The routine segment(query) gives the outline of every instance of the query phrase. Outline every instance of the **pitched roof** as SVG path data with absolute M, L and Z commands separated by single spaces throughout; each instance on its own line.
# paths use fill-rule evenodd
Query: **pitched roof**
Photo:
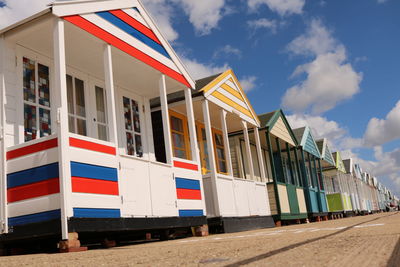
M 342 160 L 341 155 L 339 151 L 337 151 L 332 154 L 336 164 L 336 168 L 340 171 L 344 173 L 346 173 L 345 165 L 344 164 Z
M 225 72 L 201 79 L 198 81 L 198 85 L 196 85 L 196 89 L 202 91 L 204 95 L 208 100 L 230 112 L 234 113 L 240 117 L 244 120 L 256 126 L 260 126 L 259 120 L 252 106 L 233 71 L 230 69 Z
M 298 146 L 298 141 L 295 136 L 291 127 L 286 118 L 286 117 L 281 109 L 279 109 L 272 112 L 267 113 L 258 115 L 260 122 L 260 127 L 268 130 L 272 134 L 280 138 L 285 141 L 294 146 Z
M 296 137 L 299 141 L 299 145 L 303 147 L 304 151 L 306 151 L 319 158 L 321 158 L 321 155 L 317 145 L 311 131 L 311 129 L 309 126 L 305 126 L 297 129 L 294 129 L 293 131 Z
M 321 155 L 321 159 L 325 161 L 331 165 L 331 166 L 335 166 L 335 162 L 332 156 L 332 154 L 328 145 L 327 139 L 325 138 L 318 140 L 316 142 L 317 145 Z

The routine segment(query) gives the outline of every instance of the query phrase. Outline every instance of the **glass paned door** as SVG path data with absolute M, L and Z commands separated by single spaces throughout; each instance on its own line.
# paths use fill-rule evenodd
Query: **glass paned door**
M 69 119 L 69 130 L 70 132 L 82 135 L 87 136 L 86 116 L 85 93 L 84 81 L 74 77 L 68 75 L 66 76 L 67 84 L 67 96 Z

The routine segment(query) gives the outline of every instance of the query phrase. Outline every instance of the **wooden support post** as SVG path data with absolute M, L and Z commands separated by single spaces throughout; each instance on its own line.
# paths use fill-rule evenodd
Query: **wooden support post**
M 116 114 L 115 99 L 115 90 L 114 86 L 112 58 L 111 45 L 107 44 L 104 47 L 104 65 L 105 83 L 107 102 L 107 111 L 109 124 L 110 142 L 113 142 L 118 151 L 118 149 L 117 124 Z
M 267 142 L 269 155 L 272 173 L 273 179 L 274 190 L 276 201 L 276 205 L 278 214 L 282 213 L 281 212 L 280 201 L 278 189 L 277 180 L 276 170 L 275 169 L 274 156 L 273 154 L 271 140 L 269 130 L 267 129 L 265 133 Z
M 298 156 L 297 151 L 297 147 L 294 147 L 293 150 L 294 150 L 294 154 L 296 163 L 295 165 L 297 173 L 297 180 L 298 186 L 303 186 L 302 177 L 301 168 L 300 168 Z
M 308 182 L 309 182 L 309 181 L 306 169 L 307 168 L 305 160 L 304 150 L 301 147 L 300 150 L 302 163 L 303 169 L 302 167 L 303 187 L 308 188 L 310 187 L 308 186 L 310 186 Z
M 243 121 L 242 120 L 242 125 L 244 136 L 246 148 L 246 154 L 248 165 L 249 170 L 251 178 L 251 180 L 255 180 L 254 175 L 254 169 L 250 143 L 248 131 L 247 124 L 247 122 Z M 245 172 L 244 175 L 246 175 Z M 245 176 L 244 178 L 246 178 Z
M 161 109 L 163 125 L 165 148 L 166 158 L 167 164 L 172 164 L 173 153 L 172 148 L 172 141 L 171 136 L 170 121 L 168 107 L 167 95 L 166 82 L 166 78 L 164 74 L 162 74 L 160 78 L 159 84 L 160 96 Z
M 6 155 L 5 132 L 5 126 L 6 122 L 5 113 L 6 98 L 5 71 L 5 42 L 4 35 L 1 35 L 0 38 L 0 162 L 0 201 L 0 214 L 1 226 L 0 233 L 8 233 L 8 219 L 7 196 L 7 166 Z
M 282 153 L 279 139 L 277 136 L 275 139 L 277 147 L 280 163 L 281 172 L 283 176 L 283 181 L 281 181 L 279 182 L 287 183 L 286 175 L 284 167 L 282 158 Z
M 207 147 L 210 170 L 212 190 L 214 207 L 215 212 L 214 216 L 221 216 L 220 213 L 219 203 L 218 199 L 217 176 L 217 172 L 213 141 L 211 121 L 209 107 L 209 103 L 207 99 L 203 99 L 202 102 L 203 115 L 205 127 Z
M 185 91 L 185 97 L 186 111 L 188 120 L 188 124 L 190 140 L 191 156 L 191 160 L 197 163 L 200 169 L 201 163 L 200 157 L 199 155 L 197 139 L 196 132 L 195 120 L 193 108 L 192 97 L 192 91 L 190 88 L 186 88 Z
M 221 109 L 220 112 L 221 126 L 222 124 L 222 130 L 224 145 L 225 154 L 228 174 L 232 176 L 233 176 L 233 171 L 231 154 L 229 142 L 228 132 L 226 120 L 227 112 L 223 109 Z
M 257 127 L 255 127 L 253 128 L 254 132 L 254 135 L 256 143 L 256 146 L 258 158 L 259 167 L 260 169 L 261 181 L 265 181 L 266 180 L 265 167 L 267 166 L 264 166 L 264 159 L 262 151 L 260 139 L 259 132 Z
M 72 194 L 70 162 L 69 155 L 69 137 L 68 114 L 66 75 L 65 45 L 64 36 L 64 20 L 58 17 L 54 19 L 53 35 L 54 67 L 54 88 L 58 95 L 57 104 L 57 122 L 58 126 L 57 130 L 58 138 L 59 175 L 60 185 L 61 226 L 61 232 L 63 241 L 68 239 L 68 217 L 72 215 L 73 212 L 70 200 Z

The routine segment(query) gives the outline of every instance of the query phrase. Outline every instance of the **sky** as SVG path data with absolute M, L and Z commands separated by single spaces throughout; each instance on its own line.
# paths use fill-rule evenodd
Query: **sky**
M 312 127 L 315 138 L 328 138 L 332 151 L 341 151 L 344 158 L 352 157 L 355 163 L 359 163 L 364 170 L 375 176 L 398 196 L 400 196 L 400 29 L 400 1 L 396 0 L 204 0 L 142 0 L 164 35 L 168 39 L 195 79 L 218 73 L 230 68 L 234 70 L 255 110 L 259 114 L 282 108 L 294 128 L 301 127 L 307 124 Z M 51 0 L 0 0 L 0 28 L 43 9 Z

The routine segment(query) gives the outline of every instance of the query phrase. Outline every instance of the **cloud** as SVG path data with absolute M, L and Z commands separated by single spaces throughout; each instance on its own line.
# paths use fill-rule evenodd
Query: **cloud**
M 185 14 L 189 16 L 189 20 L 193 25 L 195 29 L 197 34 L 201 35 L 205 35 L 210 34 L 211 30 L 217 27 L 219 22 L 223 16 L 230 13 L 228 9 L 225 8 L 225 0 L 203 0 L 199 1 L 187 0 L 171 0 L 175 3 L 183 8 Z M 224 11 L 228 10 L 228 12 Z
M 226 62 L 224 65 L 220 66 L 212 64 L 207 64 L 201 63 L 195 59 L 190 59 L 186 57 L 185 57 L 180 56 L 181 59 L 194 79 L 199 79 L 213 75 L 224 72 L 228 69 L 229 69 L 229 65 Z
M 386 143 L 400 138 L 400 101 L 398 101 L 394 108 L 388 113 L 385 119 L 373 118 L 369 121 L 364 137 L 365 141 L 365 145 L 371 147 L 385 144 Z
M 10 25 L 22 19 L 30 16 L 46 8 L 46 5 L 54 1 L 50 0 L 34 0 L 36 1 L 28 0 L 2 0 L 3 7 L 1 4 L 0 7 L 0 29 Z
M 263 5 L 267 5 L 269 9 L 273 11 L 278 13 L 281 17 L 282 16 L 293 14 L 301 14 L 303 10 L 302 10 L 305 3 L 305 0 L 248 0 L 248 6 L 251 11 L 256 11 L 259 7 Z
M 240 83 L 242 87 L 245 92 L 248 92 L 255 88 L 256 84 L 257 77 L 255 76 L 246 76 L 241 79 L 240 78 Z
M 142 2 L 148 10 L 150 14 L 154 19 L 157 25 L 167 40 L 174 41 L 178 39 L 179 35 L 173 28 L 172 24 L 174 17 L 174 8 L 165 0 L 147 0 Z
M 250 29 L 256 30 L 264 28 L 267 29 L 271 30 L 272 33 L 276 33 L 277 29 L 277 24 L 276 20 L 271 20 L 264 18 L 259 18 L 261 19 L 247 21 L 247 24 Z
M 287 90 L 282 99 L 282 106 L 297 113 L 310 110 L 314 114 L 321 114 L 333 108 L 340 102 L 350 98 L 361 90 L 359 86 L 362 80 L 362 73 L 357 73 L 353 68 L 351 64 L 347 62 L 346 48 L 332 37 L 331 33 L 324 26 L 320 20 L 313 19 L 306 33 L 296 38 L 287 46 L 287 50 L 295 55 L 311 56 L 314 57 L 313 61 L 302 65 L 297 66 L 291 77 L 294 78 L 302 74 L 306 75 L 306 79 L 300 82 Z
M 389 0 L 377 0 L 378 5 L 379 4 L 382 4 L 388 1 Z
M 217 58 L 222 56 L 225 55 L 227 56 L 231 55 L 235 56 L 239 58 L 242 56 L 242 53 L 240 49 L 233 47 L 230 45 L 226 45 L 216 50 L 213 55 L 213 58 Z

